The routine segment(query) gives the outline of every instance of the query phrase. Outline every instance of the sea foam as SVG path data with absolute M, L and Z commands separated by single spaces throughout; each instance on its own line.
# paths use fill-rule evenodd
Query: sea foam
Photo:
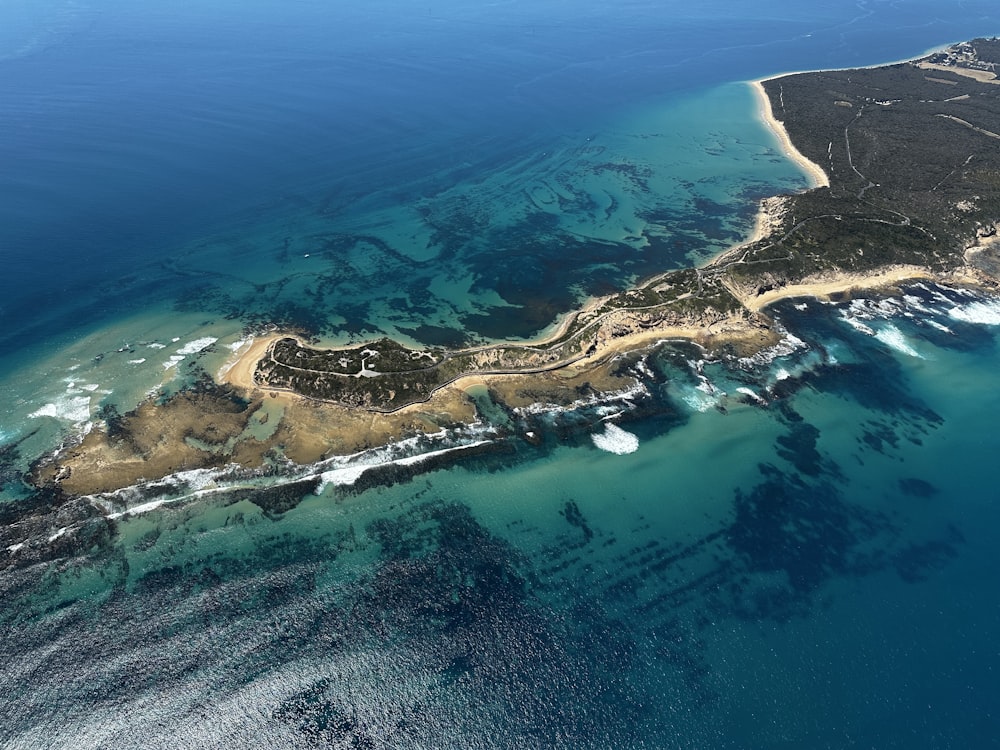
M 736 392 L 743 394 L 759 404 L 767 404 L 766 400 L 756 392 L 750 388 L 741 386 L 736 388 Z
M 634 400 L 649 395 L 649 389 L 638 379 L 634 384 L 619 391 L 595 393 L 566 405 L 559 405 L 541 401 L 522 407 L 518 407 L 513 410 L 520 416 L 565 413 L 573 412 L 580 409 L 597 407 L 601 416 L 608 416 L 613 413 L 620 413 L 635 407 Z
M 90 396 L 82 396 L 68 395 L 46 404 L 28 415 L 30 418 L 49 417 L 77 424 L 87 422 L 90 417 Z
M 876 332 L 870 327 L 859 320 L 843 312 L 840 318 L 856 330 L 869 336 L 875 336 Z
M 490 443 L 489 439 L 471 443 L 447 447 L 442 449 L 385 461 L 376 460 L 370 463 L 358 464 L 343 466 L 325 471 L 320 474 L 320 483 L 315 492 L 318 496 L 329 486 L 351 486 L 365 473 L 369 470 L 388 465 L 409 466 L 418 465 L 430 459 Z
M 1000 300 L 996 301 L 983 301 L 971 303 L 967 305 L 955 307 L 947 312 L 950 317 L 964 322 L 987 325 L 1000 325 Z
M 222 365 L 217 375 L 218 380 L 224 378 L 233 368 L 239 359 L 239 356 L 249 348 L 254 343 L 254 339 L 251 335 L 226 345 L 226 348 L 232 352 L 232 356 Z
M 895 350 L 912 357 L 919 358 L 925 358 L 913 348 L 904 334 L 895 326 L 890 324 L 876 333 L 875 338 Z
M 197 353 L 205 349 L 218 341 L 218 339 L 214 337 L 203 337 L 189 342 L 178 349 L 176 353 L 179 355 L 187 355 Z
M 216 337 L 203 337 L 187 343 L 178 349 L 175 354 L 169 357 L 163 364 L 164 370 L 169 370 L 177 366 L 188 355 L 197 353 L 202 351 L 218 341 Z M 175 338 L 174 342 L 180 340 Z
M 174 355 L 169 357 L 166 361 L 162 363 L 165 370 L 168 370 L 176 366 L 186 358 L 182 355 Z
M 610 422 L 605 422 L 604 433 L 595 433 L 590 436 L 594 445 L 602 450 L 619 455 L 623 455 L 635 452 L 639 446 L 639 440 L 637 436 L 625 430 Z
M 232 467 L 226 467 L 222 469 L 195 469 L 178 472 L 153 482 L 141 482 L 136 485 L 101 494 L 85 496 L 90 500 L 104 508 L 108 513 L 108 518 L 115 519 L 143 514 L 163 507 L 179 503 L 214 493 L 223 492 L 233 488 L 217 483 Z M 172 496 L 168 494 L 173 485 L 183 485 L 183 494 Z M 156 489 L 162 489 L 165 494 L 153 500 L 146 499 L 150 492 Z M 130 503 L 141 498 L 142 502 Z
M 766 366 L 778 358 L 787 356 L 808 347 L 805 341 L 781 328 L 782 337 L 776 344 L 747 357 L 740 358 L 738 362 L 740 366 L 746 369 L 751 369 Z

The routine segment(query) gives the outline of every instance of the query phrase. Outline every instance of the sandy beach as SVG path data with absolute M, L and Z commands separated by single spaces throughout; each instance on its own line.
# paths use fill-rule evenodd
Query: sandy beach
M 243 352 L 237 355 L 235 361 L 221 372 L 217 377 L 220 382 L 249 390 L 256 388 L 253 377 L 257 364 L 264 355 L 273 342 L 285 337 L 281 334 L 269 334 L 267 335 L 253 338 L 249 347 Z
M 771 304 L 783 299 L 799 297 L 827 298 L 832 295 L 845 293 L 854 290 L 867 290 L 891 287 L 907 281 L 918 280 L 934 280 L 935 276 L 920 266 L 901 265 L 868 274 L 859 274 L 842 272 L 823 274 L 796 284 L 769 291 L 754 297 L 741 297 L 741 301 L 750 311 L 759 311 Z
M 779 140 L 784 154 L 802 168 L 809 177 L 812 187 L 829 187 L 829 179 L 826 173 L 820 166 L 808 159 L 794 147 L 782 122 L 775 117 L 773 111 L 770 100 L 763 86 L 764 82 L 774 78 L 770 77 L 748 82 L 757 96 L 759 104 L 759 115 L 762 121 L 769 127 Z
M 263 465 L 272 450 L 297 464 L 308 464 L 335 455 L 346 455 L 422 433 L 435 433 L 448 426 L 473 423 L 479 418 L 472 391 L 485 386 L 509 408 L 526 407 L 536 403 L 574 404 L 583 394 L 619 392 L 635 386 L 633 376 L 618 371 L 617 358 L 669 341 L 688 341 L 711 350 L 748 355 L 774 345 L 779 337 L 762 310 L 783 299 L 809 297 L 821 299 L 858 290 L 890 289 L 908 281 L 942 279 L 921 265 L 895 265 L 870 273 L 823 272 L 761 294 L 726 285 L 744 307 L 726 314 L 713 310 L 655 317 L 642 309 L 619 309 L 597 314 L 610 298 L 589 298 L 576 310 L 563 315 L 535 339 L 497 344 L 537 349 L 564 336 L 576 322 L 584 325 L 577 344 L 595 345 L 584 357 L 581 346 L 558 361 L 532 368 L 530 354 L 522 371 L 469 372 L 437 388 L 426 401 L 414 402 L 388 413 L 309 399 L 285 388 L 259 386 L 253 378 L 258 364 L 275 342 L 289 335 L 275 331 L 248 339 L 215 375 L 218 382 L 247 392 L 247 404 L 239 406 L 225 393 L 200 392 L 181 395 L 164 404 L 148 402 L 127 417 L 124 427 L 131 440 L 110 440 L 104 432 L 94 431 L 79 447 L 46 469 L 49 482 L 58 475 L 66 488 L 81 494 L 118 489 L 149 477 L 232 462 L 251 468 Z M 775 195 L 761 201 L 752 234 L 700 268 L 723 274 L 729 259 L 754 243 L 774 235 L 784 223 L 789 197 Z M 758 115 L 777 138 L 785 155 L 801 167 L 814 187 L 830 185 L 827 173 L 795 148 L 783 124 L 774 115 L 763 79 L 749 82 L 759 101 Z M 979 239 L 969 252 L 986 252 L 1000 237 L 997 233 Z M 976 284 L 975 264 L 968 264 L 964 278 L 957 271 L 950 280 Z M 640 287 L 657 283 L 662 274 L 643 281 Z M 475 353 L 490 345 L 465 350 Z
M 732 344 L 738 348 L 757 349 L 773 344 L 777 339 L 771 330 L 754 324 L 744 316 L 733 315 L 713 322 L 707 325 L 664 325 L 603 341 L 595 353 L 565 368 L 575 372 L 591 370 L 615 357 L 646 348 L 664 341 L 679 340 L 691 341 L 710 349 L 723 344 Z
M 599 336 L 598 349 L 588 356 L 551 371 L 565 379 L 596 369 L 614 357 L 670 339 L 689 340 L 708 347 L 724 343 L 748 349 L 765 347 L 773 342 L 774 332 L 745 316 L 734 315 L 707 325 L 680 325 L 656 327 L 623 335 Z M 801 297 L 825 298 L 855 290 L 867 290 L 891 287 L 910 280 L 928 280 L 936 278 L 923 267 L 898 265 L 869 274 L 839 272 L 818 274 L 799 283 L 785 286 L 753 297 L 731 288 L 751 315 L 782 299 Z M 785 155 L 796 163 L 807 175 L 813 188 L 829 186 L 829 178 L 825 171 L 795 148 L 782 122 L 776 118 L 764 85 L 767 81 L 792 74 L 783 74 L 748 82 L 758 99 L 758 115 L 777 138 Z M 282 334 L 271 334 L 254 339 L 230 367 L 219 374 L 220 381 L 248 390 L 258 389 L 253 377 L 258 362 L 275 340 L 282 338 Z M 720 254 L 704 267 L 710 267 L 737 251 L 772 234 L 781 220 L 784 204 L 780 195 L 762 200 L 751 236 Z M 601 307 L 608 298 L 590 298 L 578 309 L 563 316 L 537 338 L 518 342 L 521 347 L 541 347 L 563 336 L 571 325 Z M 483 373 L 471 373 L 444 387 L 458 391 L 497 377 L 508 377 Z M 440 401 L 436 394 L 429 402 L 404 407 L 400 412 L 418 411 Z M 512 378 L 531 378 L 539 375 L 510 373 Z M 644 281 L 642 286 L 654 283 L 659 276 Z M 286 391 L 283 396 L 296 400 L 295 394 Z

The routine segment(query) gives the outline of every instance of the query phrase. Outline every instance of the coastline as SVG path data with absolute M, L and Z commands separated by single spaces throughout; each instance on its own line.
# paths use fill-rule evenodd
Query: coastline
M 797 297 L 827 298 L 857 290 L 873 290 L 893 287 L 908 280 L 933 280 L 940 277 L 924 267 L 915 265 L 895 265 L 868 272 L 827 272 L 753 295 L 726 285 L 749 315 L 758 314 L 777 301 Z M 716 320 L 706 325 L 664 325 L 603 341 L 598 350 L 551 371 L 579 372 L 594 369 L 613 357 L 649 346 L 658 341 L 676 339 L 692 341 L 704 345 L 729 341 L 770 341 L 743 318 L 742 323 Z M 809 190 L 831 186 L 827 171 L 796 148 L 783 122 L 777 118 L 764 83 L 794 75 L 881 68 L 909 63 L 915 64 L 932 54 L 949 49 L 953 42 L 931 48 L 917 56 L 890 62 L 844 68 L 786 72 L 746 81 L 757 101 L 756 115 L 777 140 L 784 156 L 797 165 L 807 177 Z M 700 266 L 698 270 L 712 270 L 741 251 L 769 237 L 778 228 L 784 196 L 776 195 L 763 199 L 758 206 L 751 234 Z M 269 334 L 255 340 L 219 379 L 225 383 L 249 390 L 262 389 L 253 378 L 257 364 L 274 341 L 285 337 L 281 334 Z M 496 342 L 469 350 L 485 349 L 497 345 L 530 348 L 543 347 L 565 335 L 575 322 L 598 309 L 609 300 L 609 296 L 587 299 L 580 308 L 567 313 L 537 337 L 515 342 Z M 472 379 L 497 376 L 532 377 L 530 372 L 483 373 L 461 375 L 448 385 L 464 389 Z M 641 289 L 653 285 L 670 272 L 649 277 L 632 289 Z M 275 388 L 285 396 L 296 397 L 294 392 Z M 421 404 L 433 402 L 434 394 Z
M 878 265 L 838 264 L 826 260 L 788 272 L 757 269 L 753 264 L 787 260 L 773 251 L 813 215 L 794 217 L 797 197 L 830 185 L 830 175 L 796 148 L 783 122 L 776 117 L 764 83 L 790 74 L 747 81 L 757 99 L 757 117 L 774 134 L 784 154 L 806 174 L 810 187 L 795 194 L 772 195 L 759 202 L 752 232 L 702 265 L 659 273 L 617 294 L 587 300 L 528 340 L 504 341 L 448 351 L 434 367 L 450 362 L 438 380 L 412 378 L 413 368 L 363 371 L 341 373 L 385 375 L 377 388 L 351 390 L 309 389 L 332 372 L 324 367 L 282 365 L 280 356 L 266 362 L 258 383 L 257 371 L 277 340 L 298 337 L 275 330 L 247 339 L 215 375 L 216 384 L 242 390 L 248 405 L 233 407 L 232 391 L 207 389 L 157 405 L 151 402 L 127 417 L 126 433 L 167 435 L 154 446 L 138 439 L 128 442 L 92 433 L 80 449 L 64 456 L 41 479 L 78 493 L 129 485 L 153 473 L 218 465 L 223 460 L 248 468 L 261 467 L 271 454 L 300 465 L 358 452 L 406 438 L 483 421 L 480 387 L 499 409 L 579 403 L 582 394 L 608 398 L 638 384 L 637 376 L 621 364 L 621 358 L 670 341 L 688 341 L 716 356 L 751 356 L 779 343 L 781 326 L 763 312 L 774 303 L 791 298 L 827 299 L 856 291 L 895 290 L 904 282 L 923 280 L 995 289 L 995 259 L 971 260 L 973 249 L 983 255 L 998 240 L 994 219 L 991 235 L 980 236 L 964 257 L 942 265 L 919 255 L 889 257 Z M 380 344 L 374 340 L 324 350 L 348 352 Z M 294 371 L 286 380 L 271 378 L 275 365 Z M 754 272 L 742 276 L 730 270 L 752 267 Z M 813 193 L 812 199 L 826 200 L 830 191 Z M 399 344 L 393 341 L 388 356 L 398 356 Z M 827 219 L 832 215 L 820 212 L 814 218 Z M 772 253 L 759 261 L 754 253 Z
M 757 312 L 778 301 L 791 298 L 806 297 L 825 299 L 854 291 L 868 291 L 894 287 L 907 281 L 924 280 L 932 281 L 939 280 L 939 277 L 920 266 L 901 265 L 887 268 L 877 272 L 864 274 L 844 272 L 834 272 L 822 274 L 803 280 L 803 282 L 768 291 L 754 297 L 741 298 L 741 302 L 751 311 Z
M 605 343 L 599 351 L 551 372 L 565 372 L 567 377 L 596 368 L 609 359 L 669 340 L 686 340 L 708 347 L 713 344 L 737 342 L 760 349 L 774 342 L 774 335 L 748 325 L 746 321 L 713 321 L 707 325 L 665 326 L 624 336 Z M 732 292 L 748 312 L 755 314 L 781 299 L 807 296 L 823 298 L 856 290 L 871 290 L 894 286 L 911 279 L 931 280 L 935 276 L 924 268 L 916 266 L 899 266 L 868 274 L 840 272 L 826 273 L 798 284 L 790 285 L 754 296 Z M 254 382 L 254 372 L 272 344 L 288 334 L 271 333 L 253 339 L 252 344 L 216 377 L 219 382 L 249 391 L 270 390 L 272 397 L 306 401 L 310 400 L 292 391 L 278 388 L 266 389 Z M 763 83 L 790 74 L 782 74 L 746 82 L 754 92 L 758 102 L 757 115 L 778 140 L 784 155 L 798 165 L 810 180 L 811 189 L 829 186 L 829 178 L 825 171 L 795 148 L 782 122 L 775 117 Z M 751 235 L 721 252 L 700 268 L 705 269 L 769 236 L 777 226 L 775 214 L 782 201 L 782 196 L 770 196 L 759 203 Z M 538 338 L 516 342 L 499 342 L 527 348 L 543 346 L 562 337 L 577 319 L 601 307 L 609 297 L 588 299 L 581 307 L 566 314 Z M 461 376 L 437 391 L 426 401 L 403 407 L 395 413 L 402 413 L 433 403 L 439 391 L 451 387 L 463 390 L 478 382 L 491 378 L 531 377 L 531 373 L 471 373 Z M 638 289 L 655 283 L 665 274 L 658 274 L 643 282 Z
M 825 171 L 817 164 L 808 159 L 795 148 L 788 135 L 783 123 L 774 116 L 772 107 L 763 85 L 767 82 L 796 75 L 839 72 L 853 70 L 871 70 L 906 64 L 916 64 L 931 55 L 945 51 L 964 40 L 957 40 L 934 46 L 915 56 L 884 62 L 849 67 L 786 71 L 746 81 L 758 98 L 759 106 L 758 114 L 760 118 L 776 136 L 783 147 L 785 155 L 797 164 L 813 179 L 817 181 L 812 187 L 829 187 L 829 178 Z M 936 65 L 926 64 L 929 69 L 948 70 L 980 80 L 979 76 L 963 72 L 959 69 Z M 982 81 L 1000 83 L 1000 78 L 993 81 Z
M 235 355 L 233 359 L 216 375 L 216 380 L 221 384 L 230 385 L 247 390 L 252 390 L 258 387 L 255 383 L 253 377 L 257 364 L 265 355 L 272 344 L 285 336 L 277 333 L 272 333 L 252 338 L 249 347 L 243 352 Z
M 755 94 L 758 101 L 758 116 L 761 120 L 777 138 L 786 157 L 795 163 L 805 172 L 811 183 L 810 188 L 829 187 L 830 183 L 828 175 L 819 165 L 805 157 L 793 144 L 782 122 L 775 117 L 771 103 L 763 84 L 768 81 L 783 77 L 784 75 L 753 80 L 747 82 Z
M 971 126 L 1000 133 L 1000 86 L 902 61 L 834 72 L 840 66 L 906 57 L 945 39 L 1000 27 L 1000 5 L 979 2 L 681 6 L 601 3 L 357 6 L 312 2 L 124 8 L 63 0 L 27 5 L 0 39 L 18 57 L 6 60 L 4 163 L 7 333 L 0 426 L 0 567 L 7 704 L 0 748 L 115 746 L 168 750 L 471 747 L 527 750 L 864 748 L 993 747 L 997 733 L 1000 502 L 995 502 L 1000 403 L 1000 142 Z M 1000 39 L 980 49 L 1000 69 Z
M 764 82 L 791 74 L 785 73 L 744 82 L 753 90 L 758 105 L 756 113 L 759 119 L 777 139 L 784 155 L 798 166 L 806 175 L 811 189 L 829 186 L 829 178 L 825 171 L 795 148 L 782 122 L 774 116 L 770 101 L 763 86 Z M 569 365 L 576 371 L 595 366 L 609 355 L 616 355 L 640 348 L 658 340 L 675 339 L 703 341 L 725 335 L 711 331 L 713 324 L 704 328 L 692 326 L 672 326 L 654 331 L 626 336 L 616 342 L 610 350 Z M 253 377 L 257 365 L 272 344 L 287 335 L 276 333 L 254 338 L 250 346 L 217 376 L 218 382 L 249 390 L 260 389 Z M 749 236 L 721 252 L 700 267 L 707 268 L 735 252 L 767 237 L 774 230 L 773 205 L 781 200 L 780 196 L 772 196 L 761 201 L 756 212 L 753 228 Z M 567 313 L 539 337 L 516 342 L 494 342 L 526 347 L 539 347 L 561 338 L 578 318 L 599 308 L 609 297 L 587 299 L 582 306 Z M 808 295 L 808 291 L 797 293 L 783 289 L 780 293 L 764 295 L 766 300 L 744 305 L 752 312 L 758 312 L 772 302 L 785 297 Z M 832 289 L 833 282 L 825 282 L 822 287 L 828 295 L 860 284 L 854 278 L 842 280 L 847 286 L 842 290 Z M 471 374 L 454 381 L 453 385 L 460 387 L 470 378 L 484 377 L 479 374 Z M 637 288 L 655 283 L 664 274 L 657 274 L 643 281 Z M 736 333 L 735 338 L 745 338 L 747 331 Z M 276 390 L 287 396 L 293 392 Z M 815 285 L 803 285 L 804 290 Z
M 604 342 L 598 351 L 554 369 L 549 373 L 568 379 L 595 370 L 610 359 L 670 340 L 685 340 L 709 348 L 714 344 L 735 343 L 759 350 L 776 342 L 775 332 L 750 325 L 745 318 L 732 318 L 703 325 L 671 325 L 629 334 Z M 748 313 L 757 314 L 779 300 L 798 297 L 826 298 L 856 290 L 873 290 L 893 287 L 908 280 L 933 280 L 936 276 L 923 267 L 902 265 L 870 273 L 826 272 L 810 279 L 752 296 L 730 289 Z M 268 390 L 271 396 L 286 402 L 322 403 L 283 388 L 265 388 L 253 379 L 257 366 L 273 343 L 289 334 L 270 333 L 253 339 L 249 347 L 217 375 L 218 381 L 250 392 Z M 830 186 L 826 171 L 795 148 L 783 123 L 775 117 L 763 82 L 793 74 L 781 74 L 745 82 L 752 88 L 758 102 L 757 115 L 778 140 L 784 155 L 805 173 L 810 183 L 808 190 Z M 699 268 L 709 269 L 728 257 L 768 237 L 778 226 L 776 218 L 784 197 L 777 195 L 765 198 L 759 203 L 751 235 L 718 254 Z M 414 403 L 388 413 L 358 409 L 374 417 L 408 414 L 433 405 L 441 392 L 452 388 L 460 391 L 495 378 L 530 378 L 540 373 L 513 372 L 468 373 L 437 389 L 426 401 Z M 600 308 L 610 297 L 589 298 L 580 308 L 567 313 L 537 338 L 514 342 L 497 342 L 474 350 L 505 343 L 517 347 L 531 348 L 542 347 L 562 337 L 578 318 Z M 655 284 L 665 274 L 657 274 L 638 285 L 637 289 Z M 331 347 L 331 351 L 353 348 L 354 346 Z

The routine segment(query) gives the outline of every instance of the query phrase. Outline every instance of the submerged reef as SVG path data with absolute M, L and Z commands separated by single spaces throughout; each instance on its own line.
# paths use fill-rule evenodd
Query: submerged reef
M 826 184 L 799 194 L 773 197 L 762 201 L 756 236 L 705 265 L 663 273 L 634 288 L 597 301 L 568 316 L 555 337 L 532 344 L 506 344 L 455 350 L 412 351 L 388 339 L 348 349 L 318 350 L 287 337 L 274 341 L 257 365 L 250 386 L 287 390 L 307 397 L 375 411 L 389 411 L 428 399 L 440 387 L 470 375 L 528 374 L 573 367 L 578 370 L 659 338 L 684 337 L 713 348 L 736 343 L 743 348 L 773 344 L 772 322 L 759 311 L 778 298 L 846 292 L 852 288 L 889 286 L 908 279 L 928 278 L 996 288 L 1000 248 L 993 245 L 1000 216 L 1000 134 L 993 132 L 1000 121 L 1000 82 L 994 71 L 1000 59 L 1000 41 L 979 39 L 915 61 L 869 69 L 805 73 L 769 79 L 758 84 L 767 101 L 767 120 Z
M 636 385 L 621 357 L 666 340 L 684 339 L 717 356 L 746 357 L 778 342 L 781 333 L 765 308 L 785 297 L 846 295 L 857 289 L 890 288 L 908 280 L 928 279 L 989 289 L 998 288 L 1000 200 L 1000 81 L 994 71 L 1000 60 L 1000 41 L 980 39 L 913 61 L 875 68 L 782 76 L 754 84 L 766 103 L 764 116 L 797 160 L 811 166 L 818 186 L 805 192 L 763 199 L 754 236 L 702 266 L 668 271 L 569 314 L 549 338 L 529 343 L 501 343 L 465 348 L 410 349 L 388 338 L 348 348 L 320 350 L 285 332 L 258 339 L 219 383 L 206 383 L 107 420 L 104 426 L 34 468 L 32 484 L 73 494 L 104 492 L 181 471 L 234 464 L 252 469 L 283 461 L 305 464 L 488 418 L 473 392 L 481 385 L 489 390 L 491 408 L 501 412 L 538 403 L 570 404 L 588 394 L 621 392 Z

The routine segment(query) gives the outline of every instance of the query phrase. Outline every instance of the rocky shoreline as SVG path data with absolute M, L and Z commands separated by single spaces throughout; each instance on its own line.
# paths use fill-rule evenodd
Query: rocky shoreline
M 148 401 L 35 467 L 32 483 L 76 495 L 106 492 L 190 470 L 236 464 L 253 470 L 281 460 L 302 465 L 477 421 L 480 415 L 469 389 L 484 385 L 505 409 L 535 403 L 572 404 L 583 393 L 615 393 L 635 386 L 635 379 L 617 366 L 622 356 L 672 340 L 691 341 L 712 356 L 746 357 L 774 345 L 780 337 L 765 308 L 778 300 L 801 296 L 839 298 L 852 294 L 894 289 L 907 280 L 922 279 L 995 290 L 1000 263 L 995 242 L 1000 196 L 992 186 L 1000 172 L 1000 163 L 988 136 L 966 127 L 947 132 L 961 152 L 975 151 L 957 177 L 952 153 L 920 155 L 919 173 L 939 171 L 946 176 L 921 192 L 904 187 L 911 167 L 877 162 L 880 146 L 923 148 L 915 135 L 895 132 L 899 121 L 878 119 L 889 107 L 909 107 L 925 128 L 951 128 L 945 108 L 965 105 L 958 89 L 974 92 L 979 109 L 963 113 L 963 122 L 1000 111 L 996 87 L 958 71 L 946 101 L 929 99 L 937 78 L 927 78 L 923 60 L 844 73 L 797 74 L 752 83 L 762 97 L 762 116 L 796 160 L 809 165 L 816 187 L 800 195 L 771 197 L 761 202 L 754 235 L 702 267 L 665 272 L 617 295 L 595 300 L 571 315 L 544 341 L 505 343 L 459 350 L 411 350 L 388 340 L 337 350 L 318 350 L 279 332 L 257 340 L 216 379 L 160 402 Z M 871 92 L 884 90 L 885 76 L 899 88 L 899 100 L 874 100 Z M 935 70 L 969 64 L 965 57 L 934 56 Z M 983 39 L 980 56 L 1000 57 L 1000 42 Z M 859 131 L 853 142 L 846 137 L 851 127 Z M 938 191 L 949 179 L 958 185 Z M 828 123 L 833 113 L 843 121 Z

